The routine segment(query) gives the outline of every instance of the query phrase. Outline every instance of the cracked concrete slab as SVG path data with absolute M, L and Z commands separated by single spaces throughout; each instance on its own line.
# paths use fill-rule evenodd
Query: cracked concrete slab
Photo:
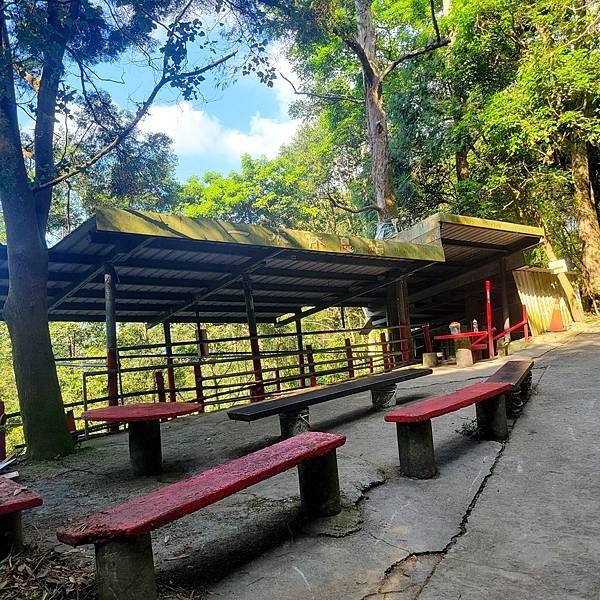
M 506 447 L 469 517 L 465 534 L 456 540 L 438 565 L 419 596 L 419 600 L 527 598 L 531 600 L 598 599 L 600 592 L 600 526 L 597 519 L 600 506 L 600 481 L 597 476 L 600 466 L 600 443 L 598 439 L 598 408 L 600 404 L 600 373 L 598 369 L 600 350 L 600 332 L 577 338 L 577 344 L 559 348 L 541 358 L 537 364 L 544 372 L 534 395 L 516 424 Z

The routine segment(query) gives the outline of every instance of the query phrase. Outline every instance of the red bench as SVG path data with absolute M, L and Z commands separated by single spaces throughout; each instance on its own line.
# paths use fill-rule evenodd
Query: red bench
M 345 443 L 345 436 L 318 432 L 306 432 L 199 474 L 70 524 L 57 532 L 58 540 L 70 545 L 95 544 L 97 581 L 100 600 L 154 600 L 157 596 L 154 573 L 150 532 L 273 476 L 298 466 L 301 503 L 305 513 L 311 516 L 330 516 L 340 512 L 340 499 L 336 449 Z
M 20 551 L 23 546 L 23 539 L 21 515 L 22 511 L 39 506 L 44 502 L 40 495 L 13 481 L 4 477 L 0 477 L 0 559 L 4 558 L 12 551 Z
M 474 384 L 451 393 L 400 407 L 386 414 L 384 418 L 386 422 L 396 422 L 400 465 L 401 472 L 406 476 L 420 478 L 431 478 L 437 473 L 434 452 L 431 419 L 460 409 L 476 403 L 477 423 L 482 438 L 499 440 L 504 439 L 508 432 L 504 394 L 513 389 L 511 383 L 495 382 L 484 382 Z

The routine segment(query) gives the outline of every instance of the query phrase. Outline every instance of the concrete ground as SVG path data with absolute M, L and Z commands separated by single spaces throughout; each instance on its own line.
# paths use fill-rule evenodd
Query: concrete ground
M 225 598 L 235 600 L 473 598 L 599 598 L 600 562 L 597 519 L 600 487 L 596 474 L 600 465 L 596 407 L 600 401 L 600 328 L 588 326 L 567 334 L 542 337 L 518 355 L 535 356 L 534 393 L 505 445 L 475 440 L 468 434 L 474 414 L 473 407 L 433 420 L 439 476 L 423 482 L 399 476 L 394 426 L 383 422 L 383 413 L 372 410 L 366 393 L 344 398 L 311 409 L 312 429 L 345 433 L 349 441 L 338 452 L 344 509 L 338 517 L 307 523 L 300 520 L 296 472 L 287 472 L 156 531 L 153 536 L 156 568 L 162 599 L 183 595 L 196 598 Z M 224 412 L 182 418 L 162 425 L 166 473 L 158 478 L 134 478 L 129 471 L 125 433 L 86 443 L 77 454 L 57 463 L 20 465 L 24 482 L 44 495 L 45 505 L 26 514 L 26 536 L 76 557 L 87 557 L 92 568 L 92 548 L 70 549 L 57 543 L 54 531 L 68 519 L 99 510 L 277 441 L 277 417 L 250 424 L 229 421 Z M 400 385 L 397 396 L 404 401 L 451 391 L 490 374 L 501 364 L 497 361 L 462 370 L 442 366 L 431 376 Z

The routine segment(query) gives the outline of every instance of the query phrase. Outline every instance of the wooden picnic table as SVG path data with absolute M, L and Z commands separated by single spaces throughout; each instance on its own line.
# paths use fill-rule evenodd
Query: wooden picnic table
M 198 403 L 140 403 L 135 404 L 112 406 L 82 412 L 82 417 L 87 420 L 111 423 L 128 423 L 130 459 L 132 468 L 135 475 L 155 475 L 162 472 L 162 453 L 160 424 L 162 420 L 201 411 L 202 405 Z

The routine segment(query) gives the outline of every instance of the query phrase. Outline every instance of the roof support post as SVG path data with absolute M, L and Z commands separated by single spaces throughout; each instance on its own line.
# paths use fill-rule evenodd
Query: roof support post
M 304 351 L 304 347 L 302 325 L 300 314 L 299 311 L 295 320 L 296 336 L 298 352 L 298 358 L 300 378 L 300 385 L 303 389 L 306 387 L 305 370 Z
M 500 284 L 501 288 L 501 302 L 502 308 L 503 330 L 505 331 L 510 328 L 510 311 L 509 306 L 506 273 L 506 260 L 502 257 L 499 261 Z M 503 341 L 506 346 L 512 339 L 509 332 L 504 337 Z
M 407 283 L 405 277 L 388 285 L 387 292 L 386 308 L 389 331 L 389 338 L 392 351 L 392 357 L 393 363 L 397 366 L 404 362 L 408 362 L 411 358 L 410 343 L 410 321 L 408 297 Z
M 173 364 L 173 351 L 171 331 L 171 323 L 168 321 L 164 321 L 163 325 L 167 370 L 167 376 L 169 399 L 170 402 L 176 402 L 175 384 L 175 380 Z
M 118 361 L 117 338 L 116 305 L 116 273 L 112 264 L 108 263 L 104 265 L 105 320 L 106 334 L 106 348 L 107 386 L 108 406 L 114 406 L 118 405 Z M 118 425 L 109 425 L 109 431 L 114 432 L 118 431 Z
M 246 307 L 247 319 L 249 333 L 253 367 L 255 380 L 255 393 L 252 394 L 252 401 L 258 401 L 263 400 L 265 396 L 262 367 L 260 353 L 260 347 L 258 339 L 257 325 L 251 281 L 249 275 L 245 274 L 242 277 L 244 294 Z

